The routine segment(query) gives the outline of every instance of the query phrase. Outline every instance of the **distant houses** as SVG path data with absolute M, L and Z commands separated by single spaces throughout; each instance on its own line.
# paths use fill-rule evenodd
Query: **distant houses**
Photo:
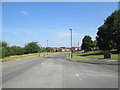
M 50 51 L 51 52 L 56 52 L 56 49 L 55 48 L 51 48 Z
M 81 47 L 72 47 L 72 51 L 80 51 L 81 49 Z
M 70 48 L 52 48 L 51 47 L 50 52 L 69 52 L 70 50 Z
M 72 52 L 81 51 L 83 50 L 82 47 L 71 47 L 73 48 L 65 47 L 58 47 L 60 48 L 54 47 L 50 47 L 50 52 L 70 52 L 72 49 Z M 91 48 L 91 51 L 95 51 L 100 49 L 99 48 L 96 44 L 96 41 L 93 42 L 95 42 L 95 46 Z
M 71 48 L 63 47 L 59 47 L 61 48 L 52 48 L 51 47 L 50 52 L 70 52 L 71 50 Z M 81 49 L 81 47 L 72 47 L 72 51 L 80 51 Z

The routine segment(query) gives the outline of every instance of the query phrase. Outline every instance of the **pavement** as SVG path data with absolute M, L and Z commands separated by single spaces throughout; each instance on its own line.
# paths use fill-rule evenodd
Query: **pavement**
M 84 63 L 72 62 L 65 59 L 65 58 L 67 54 L 54 54 L 56 55 L 52 55 L 42 58 L 31 59 L 25 60 L 17 60 L 8 62 L 4 62 L 2 65 L 2 87 L 5 88 L 118 88 L 118 66 L 116 65 L 110 65 L 94 64 Z

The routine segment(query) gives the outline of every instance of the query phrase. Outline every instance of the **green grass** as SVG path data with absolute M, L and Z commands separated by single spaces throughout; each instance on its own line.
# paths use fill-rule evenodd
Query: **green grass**
M 65 58 L 71 61 L 90 61 L 91 59 L 79 56 L 77 54 L 73 54 L 73 57 L 71 59 L 70 56 L 68 56 Z
M 103 52 L 101 51 L 88 51 L 90 52 L 86 52 L 81 54 L 75 54 L 77 53 L 73 54 L 73 58 L 70 58 L 70 56 L 68 56 L 65 58 L 71 61 L 89 61 L 93 59 L 99 59 L 97 60 L 104 59 Z M 111 59 L 119 60 L 118 59 L 118 54 L 111 54 Z M 120 56 L 119 55 L 119 57 L 120 57 Z
M 101 51 L 90 51 L 85 53 L 79 54 L 81 55 L 89 58 L 96 59 L 104 59 L 103 52 Z M 111 59 L 118 59 L 118 54 L 111 54 Z
M 17 59 L 22 60 L 31 59 L 35 58 L 39 58 L 54 54 L 61 53 L 68 53 L 66 52 L 48 52 L 48 55 L 47 54 L 46 52 L 41 52 L 43 53 L 34 53 L 30 54 L 18 55 L 11 56 L 0 59 L 0 62 L 7 62 L 8 61 L 19 60 Z
M 11 56 L 0 59 L 1 62 L 12 61 L 13 60 L 22 59 L 25 58 L 23 59 L 29 58 L 33 58 L 33 56 L 36 57 L 38 56 L 37 53 L 32 53 L 34 54 L 30 54 L 18 55 Z

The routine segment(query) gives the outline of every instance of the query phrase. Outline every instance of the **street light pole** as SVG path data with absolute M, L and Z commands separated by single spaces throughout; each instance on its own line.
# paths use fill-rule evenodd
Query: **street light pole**
M 71 55 L 70 55 L 72 59 L 72 29 L 71 28 L 69 29 L 71 32 Z
M 79 54 L 79 41 L 78 43 L 78 50 L 77 48 Z

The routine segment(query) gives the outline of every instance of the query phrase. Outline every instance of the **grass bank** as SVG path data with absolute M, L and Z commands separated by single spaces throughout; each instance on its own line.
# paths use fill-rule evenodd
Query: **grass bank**
M 41 52 L 43 53 L 34 53 L 30 54 L 18 55 L 11 56 L 0 59 L 0 62 L 4 62 L 16 60 L 20 60 L 31 59 L 44 57 L 49 55 L 60 53 L 68 53 L 66 52 L 48 52 L 48 55 L 47 54 L 46 52 Z
M 71 61 L 84 61 L 82 62 L 87 61 L 89 61 L 95 59 L 99 59 L 97 60 L 104 59 L 103 52 L 101 51 L 90 51 L 88 52 L 87 52 L 79 54 L 75 53 L 73 54 L 73 58 L 70 58 L 70 56 L 68 56 L 65 58 Z M 117 51 L 111 51 L 111 59 L 116 60 L 118 60 L 119 55 L 115 52 Z
M 65 58 L 68 60 L 73 61 L 90 61 L 92 59 L 84 57 L 77 55 L 79 54 L 74 53 L 72 56 L 72 59 L 69 55 Z
M 104 55 L 102 54 L 105 52 L 101 51 L 90 51 L 85 53 L 79 54 L 79 56 L 83 56 L 93 59 L 104 59 Z M 111 51 L 111 59 L 113 59 L 117 60 L 118 58 L 118 53 L 117 55 L 116 51 Z

